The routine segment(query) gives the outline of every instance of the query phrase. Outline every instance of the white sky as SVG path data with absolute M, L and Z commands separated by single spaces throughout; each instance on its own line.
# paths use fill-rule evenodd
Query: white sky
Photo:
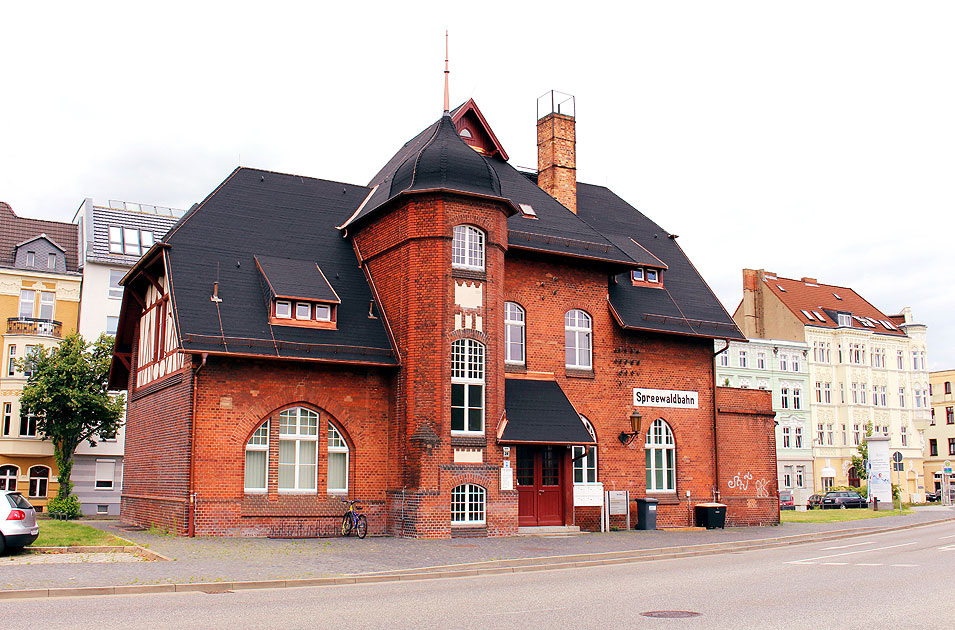
M 536 166 L 535 99 L 552 88 L 576 95 L 578 179 L 608 186 L 666 229 L 680 235 L 680 243 L 731 313 L 741 297 L 741 268 L 751 267 L 853 288 L 888 315 L 908 305 L 929 328 L 931 370 L 955 367 L 955 291 L 951 290 L 955 147 L 955 2 L 631 2 L 608 6 L 598 2 L 352 3 L 353 8 L 326 8 L 326 3 L 256 2 L 5 3 L 0 12 L 0 197 L 22 216 L 70 221 L 83 198 L 133 201 L 186 208 L 205 197 L 238 164 L 364 185 L 402 144 L 441 115 L 445 27 L 451 31 L 451 106 L 474 97 L 515 165 Z

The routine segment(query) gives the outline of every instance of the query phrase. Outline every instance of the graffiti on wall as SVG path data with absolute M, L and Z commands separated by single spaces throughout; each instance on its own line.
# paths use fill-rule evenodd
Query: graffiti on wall
M 727 486 L 732 490 L 743 492 L 748 491 L 750 483 L 753 482 L 757 498 L 767 498 L 771 495 L 769 493 L 770 479 L 756 479 L 755 482 L 753 476 L 750 472 L 740 473 L 739 472 L 727 481 Z

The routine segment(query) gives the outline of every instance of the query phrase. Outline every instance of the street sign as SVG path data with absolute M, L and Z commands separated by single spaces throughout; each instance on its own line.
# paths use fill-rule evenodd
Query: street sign
M 947 474 L 952 474 L 952 464 L 951 460 L 945 460 L 944 463 L 944 473 Z
M 894 451 L 892 458 L 893 462 L 897 464 L 902 462 L 903 458 L 902 454 L 900 452 L 896 451 L 895 453 Z

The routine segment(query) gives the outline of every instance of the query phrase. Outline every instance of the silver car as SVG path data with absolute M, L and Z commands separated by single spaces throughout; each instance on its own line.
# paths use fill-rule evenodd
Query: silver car
M 36 512 L 34 508 L 19 492 L 11 491 L 2 491 L 0 495 L 0 554 L 8 547 L 15 548 L 21 548 L 31 544 L 37 539 L 39 530 L 36 519 Z

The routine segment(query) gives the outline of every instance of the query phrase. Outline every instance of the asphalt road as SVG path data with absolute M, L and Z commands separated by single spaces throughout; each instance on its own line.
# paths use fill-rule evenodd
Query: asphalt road
M 462 578 L 311 588 L 75 598 L 0 602 L 0 613 L 34 627 L 55 628 L 264 628 L 550 628 L 808 628 L 947 628 L 955 616 L 955 523 L 950 523 L 841 540 L 727 554 L 568 570 L 553 570 Z M 698 616 L 684 618 L 651 618 L 643 614 L 656 611 L 698 612 Z

